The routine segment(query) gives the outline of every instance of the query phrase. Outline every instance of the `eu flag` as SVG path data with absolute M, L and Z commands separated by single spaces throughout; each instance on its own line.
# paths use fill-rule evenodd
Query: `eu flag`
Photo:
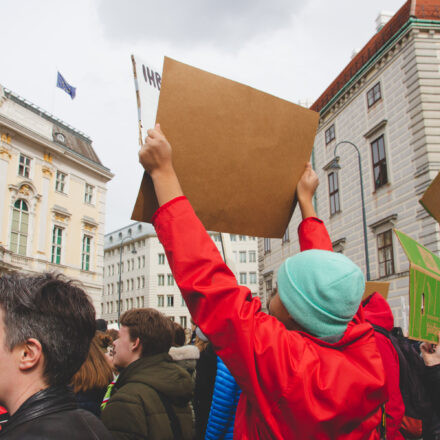
M 62 89 L 71 96 L 71 100 L 72 99 L 76 96 L 76 88 L 68 84 L 67 82 L 59 72 L 58 71 L 57 80 L 57 87 L 61 88 Z

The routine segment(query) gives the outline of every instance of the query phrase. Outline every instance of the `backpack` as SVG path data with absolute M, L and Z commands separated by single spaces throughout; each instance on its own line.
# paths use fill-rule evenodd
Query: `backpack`
M 431 400 L 426 386 L 424 380 L 425 365 L 416 347 L 414 342 L 403 336 L 401 328 L 393 328 L 391 332 L 380 326 L 372 325 L 375 331 L 384 335 L 391 341 L 397 353 L 399 361 L 400 376 L 400 380 L 399 384 L 405 409 L 405 413 L 400 430 L 404 437 L 410 439 L 416 439 L 422 437 L 423 424 L 423 420 L 430 416 L 432 409 Z

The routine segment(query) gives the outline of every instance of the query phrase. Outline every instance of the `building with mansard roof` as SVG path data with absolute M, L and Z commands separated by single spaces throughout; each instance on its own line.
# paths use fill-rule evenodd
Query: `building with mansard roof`
M 103 251 L 106 193 L 106 184 L 114 175 L 101 162 L 93 149 L 91 138 L 9 90 L 0 86 L 0 273 L 15 271 L 34 273 L 49 271 L 61 272 L 68 277 L 81 281 L 99 313 L 103 279 Z
M 320 113 L 320 120 L 311 161 L 321 180 L 315 199 L 318 216 L 325 221 L 336 251 L 344 253 L 360 266 L 367 276 L 366 254 L 367 250 L 370 280 L 390 282 L 389 302 L 395 317 L 395 324 L 407 329 L 409 279 L 408 274 L 408 261 L 393 232 L 393 227 L 401 230 L 438 255 L 440 248 L 439 224 L 417 203 L 440 169 L 440 3 L 436 0 L 409 0 L 388 21 L 379 16 L 377 32 L 353 58 L 310 108 Z M 276 284 L 276 272 L 283 259 L 299 251 L 296 229 L 300 221 L 300 213 L 296 211 L 283 240 L 260 239 L 259 243 L 260 253 L 260 285 L 259 292 L 264 304 Z M 360 171 L 358 167 L 358 156 L 362 167 L 362 187 L 365 198 L 365 235 L 363 224 Z M 335 147 L 339 162 L 334 161 Z

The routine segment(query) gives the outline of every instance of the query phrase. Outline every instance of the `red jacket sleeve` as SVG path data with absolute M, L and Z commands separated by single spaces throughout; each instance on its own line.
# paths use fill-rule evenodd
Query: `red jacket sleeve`
M 303 251 L 313 249 L 318 249 L 331 251 L 333 250 L 331 241 L 327 230 L 325 226 L 323 221 L 315 217 L 308 217 L 302 221 L 298 228 L 298 232 L 300 244 L 300 250 Z

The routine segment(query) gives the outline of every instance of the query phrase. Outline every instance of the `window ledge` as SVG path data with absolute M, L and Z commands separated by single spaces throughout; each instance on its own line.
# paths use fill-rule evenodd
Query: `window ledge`
M 341 209 L 340 211 L 338 211 L 332 214 L 331 213 L 329 218 L 331 219 L 335 217 L 336 217 L 342 213 Z
M 383 192 L 384 190 L 389 188 L 392 184 L 391 182 L 388 182 L 373 191 L 372 194 L 375 195 L 380 192 Z
M 409 276 L 409 271 L 403 271 L 405 272 L 396 273 L 389 275 L 383 276 L 369 281 L 392 281 L 392 280 L 404 277 Z

